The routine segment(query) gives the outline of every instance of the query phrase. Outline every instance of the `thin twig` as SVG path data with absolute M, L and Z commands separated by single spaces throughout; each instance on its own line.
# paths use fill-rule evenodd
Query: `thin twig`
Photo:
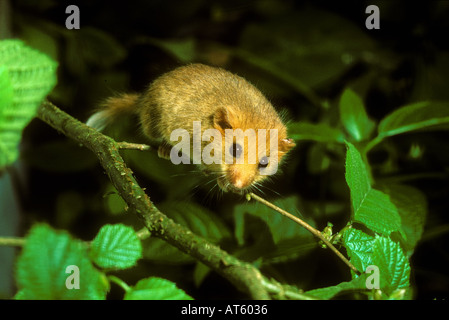
M 345 257 L 324 237 L 320 231 L 314 228 L 304 221 L 296 216 L 282 209 L 261 197 L 251 192 L 249 195 L 256 200 L 261 203 L 269 207 L 290 219 L 299 224 L 309 231 L 315 236 L 325 243 L 325 245 L 331 249 L 341 260 L 357 274 L 361 274 L 360 273 L 357 268 Z
M 26 240 L 24 238 L 12 237 L 0 237 L 0 246 L 17 246 L 21 247 L 25 245 Z
M 125 142 L 117 142 L 119 149 L 124 150 L 137 150 L 144 151 L 151 150 L 152 148 L 150 145 L 133 143 Z
M 150 237 L 151 235 L 151 233 L 149 232 L 147 228 L 142 228 L 142 229 L 136 232 L 137 237 L 141 240 L 141 241 L 146 239 Z
M 131 291 L 131 287 L 128 286 L 124 281 L 117 277 L 113 275 L 108 275 L 108 279 L 112 282 L 116 283 L 119 286 L 126 292 L 127 292 Z

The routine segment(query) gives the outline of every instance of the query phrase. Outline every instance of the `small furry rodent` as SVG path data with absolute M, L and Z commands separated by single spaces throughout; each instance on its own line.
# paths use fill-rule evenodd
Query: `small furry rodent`
M 223 69 L 199 64 L 190 64 L 164 74 L 151 83 L 148 89 L 141 94 L 125 94 L 107 99 L 100 110 L 88 120 L 87 125 L 101 130 L 115 119 L 127 114 L 134 114 L 138 116 L 144 134 L 149 138 L 161 142 L 158 152 L 160 157 L 168 158 L 170 151 L 178 142 L 169 140 L 175 129 L 185 129 L 191 136 L 193 132 L 193 121 L 200 121 L 202 137 L 206 129 L 215 129 L 221 134 L 220 139 L 210 137 L 199 143 L 202 151 L 206 146 L 214 148 L 210 155 L 220 156 L 220 163 L 200 164 L 201 169 L 207 174 L 216 175 L 218 185 L 224 191 L 230 191 L 241 193 L 267 178 L 261 171 L 272 164 L 277 166 L 285 155 L 295 144 L 292 139 L 287 139 L 287 130 L 277 112 L 261 92 L 246 80 Z M 263 138 L 257 134 L 266 129 L 266 147 L 258 148 L 255 155 L 249 153 L 252 140 L 248 137 L 241 139 L 226 135 L 228 129 L 254 129 L 257 143 L 262 142 Z M 243 163 L 225 161 L 226 152 L 233 159 L 242 158 Z M 277 136 L 272 136 L 270 129 L 275 129 Z M 256 161 L 249 161 L 251 155 L 256 157 Z M 275 150 L 269 147 L 277 145 Z

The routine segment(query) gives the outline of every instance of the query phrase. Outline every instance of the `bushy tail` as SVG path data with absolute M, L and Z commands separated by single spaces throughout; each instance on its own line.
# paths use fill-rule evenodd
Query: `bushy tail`
M 107 126 L 123 115 L 129 115 L 138 111 L 136 105 L 139 95 L 137 94 L 123 94 L 116 97 L 112 97 L 107 99 L 102 105 L 99 111 L 95 113 L 87 120 L 86 125 L 87 125 L 100 131 L 104 130 Z

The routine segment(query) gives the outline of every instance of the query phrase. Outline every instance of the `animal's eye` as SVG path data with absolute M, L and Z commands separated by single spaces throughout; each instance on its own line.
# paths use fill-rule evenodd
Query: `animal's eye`
M 266 168 L 268 166 L 269 162 L 269 158 L 266 156 L 265 156 L 261 158 L 259 162 L 259 168 Z
M 232 156 L 233 154 L 233 157 L 238 158 L 241 156 L 243 149 L 241 145 L 237 143 L 235 143 L 230 147 L 229 151 Z

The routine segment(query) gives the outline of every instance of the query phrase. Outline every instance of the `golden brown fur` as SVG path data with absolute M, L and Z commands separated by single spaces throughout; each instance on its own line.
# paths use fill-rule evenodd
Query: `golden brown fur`
M 199 64 L 192 64 L 175 69 L 157 78 L 142 95 L 128 94 L 108 99 L 105 103 L 104 113 L 98 118 L 106 117 L 110 119 L 116 118 L 125 113 L 133 113 L 138 115 L 143 132 L 151 139 L 156 139 L 164 141 L 166 145 L 172 146 L 177 143 L 170 141 L 170 136 L 173 130 L 182 128 L 193 134 L 193 121 L 201 121 L 201 134 L 207 129 L 216 128 L 223 134 L 222 153 L 223 157 L 230 150 L 225 150 L 225 129 L 255 129 L 277 129 L 279 146 L 276 157 L 280 162 L 283 157 L 294 145 L 293 141 L 287 138 L 287 130 L 276 111 L 270 103 L 259 90 L 243 78 L 222 69 Z M 229 190 L 240 191 L 265 178 L 258 173 L 258 161 L 265 155 L 269 155 L 270 140 L 268 135 L 267 140 L 267 150 L 258 150 L 257 163 L 251 164 L 247 163 L 248 154 L 247 141 L 244 148 L 245 164 L 220 164 L 202 165 L 204 170 L 217 174 L 217 182 L 224 191 Z M 202 148 L 211 142 L 202 142 Z

